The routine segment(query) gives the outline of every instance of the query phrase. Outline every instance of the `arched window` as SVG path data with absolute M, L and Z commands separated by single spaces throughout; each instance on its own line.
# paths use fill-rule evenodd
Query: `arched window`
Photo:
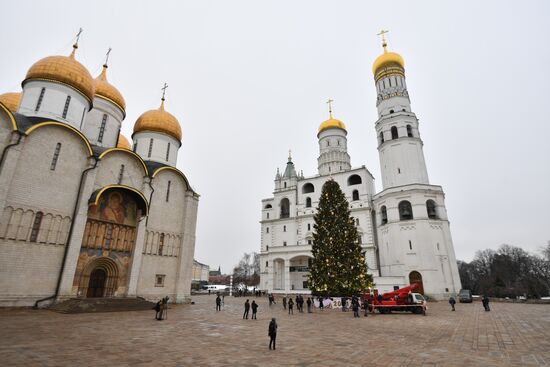
M 391 127 L 391 133 L 392 139 L 398 139 L 398 131 L 396 126 L 392 126 L 394 127 Z
M 71 99 L 71 96 L 67 96 L 65 104 L 62 115 L 62 118 L 65 119 L 67 115 Z
M 50 170 L 55 170 L 58 160 L 60 152 L 61 147 L 61 143 L 58 142 L 54 151 L 54 155 L 53 155 L 50 167 Z
M 98 138 L 98 142 L 100 143 L 103 141 L 104 131 L 105 133 L 106 124 L 108 117 L 108 115 L 107 114 L 103 114 L 102 121 L 100 127 Z
M 153 138 L 150 138 L 148 153 L 148 158 L 151 157 L 153 145 Z
M 355 201 L 359 200 L 359 194 L 358 190 L 354 190 L 352 194 L 352 200 Z
M 46 88 L 42 88 L 40 94 L 35 108 L 35 112 L 39 111 L 41 105 L 45 94 Z
M 348 186 L 361 184 L 362 182 L 362 180 L 360 176 L 358 175 L 353 175 L 348 178 Z
M 284 182 L 284 188 L 287 188 L 287 182 Z
M 431 199 L 426 201 L 426 205 L 428 217 L 431 219 L 438 219 L 437 214 L 436 207 L 436 203 L 432 200 Z
M 382 131 L 380 133 L 380 144 L 384 143 L 384 135 Z
M 267 204 L 267 206 L 266 204 L 264 208 L 267 209 L 271 209 L 272 207 L 272 205 L 271 204 Z
M 398 206 L 399 212 L 400 220 L 408 220 L 413 219 L 413 215 L 411 203 L 405 200 L 400 202 Z
M 382 206 L 381 209 L 381 224 L 383 225 L 388 223 L 387 212 L 386 206 Z
M 288 218 L 289 216 L 290 210 L 290 206 L 289 199 L 287 198 L 285 198 L 281 200 L 280 205 L 280 218 Z
M 311 203 L 311 199 L 312 198 L 308 197 L 306 199 L 306 208 L 310 208 L 312 204 Z
M 412 129 L 411 125 L 407 125 L 406 127 L 407 131 L 407 136 L 409 137 L 413 137 Z
M 283 228 L 283 232 L 286 232 L 286 225 L 284 225 Z
M 40 228 L 41 222 L 43 217 L 43 213 L 41 212 L 37 212 L 35 216 L 31 231 L 30 240 L 30 242 L 37 242 L 38 235 Z
M 314 192 L 314 185 L 310 183 L 306 183 L 302 188 L 302 193 L 310 193 Z
M 160 236 L 159 246 L 158 251 L 158 255 L 161 256 L 163 255 L 164 244 L 164 240 L 165 236 L 163 232 Z

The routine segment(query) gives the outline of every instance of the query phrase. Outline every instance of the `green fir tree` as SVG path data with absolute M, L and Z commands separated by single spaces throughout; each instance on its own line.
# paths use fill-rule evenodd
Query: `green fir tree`
M 372 276 L 368 275 L 364 257 L 361 247 L 354 218 L 350 216 L 349 204 L 339 186 L 331 177 L 323 186 L 318 208 L 314 218 L 314 227 L 312 251 L 313 258 L 310 269 L 310 288 L 314 294 L 338 296 L 347 296 L 361 293 L 368 287 L 372 286 Z

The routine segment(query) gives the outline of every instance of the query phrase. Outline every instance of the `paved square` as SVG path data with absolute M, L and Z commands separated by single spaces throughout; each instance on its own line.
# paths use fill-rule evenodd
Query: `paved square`
M 484 312 L 480 303 L 458 304 L 456 312 L 451 312 L 447 302 L 430 303 L 427 316 L 408 314 L 378 315 L 354 320 L 352 312 L 345 313 L 335 310 L 289 315 L 284 312 L 280 302 L 269 308 L 266 298 L 258 298 L 259 305 L 258 320 L 242 320 L 244 298 L 225 298 L 224 311 L 215 313 L 215 296 L 193 296 L 196 305 L 172 305 L 166 321 L 154 321 L 154 310 L 135 312 L 67 315 L 44 310 L 0 310 L 0 329 L 2 333 L 0 344 L 0 364 L 4 366 L 283 366 L 461 366 L 550 366 L 550 305 L 537 305 L 492 303 L 492 312 Z M 279 328 L 276 351 L 268 350 L 267 326 L 271 317 L 277 317 Z

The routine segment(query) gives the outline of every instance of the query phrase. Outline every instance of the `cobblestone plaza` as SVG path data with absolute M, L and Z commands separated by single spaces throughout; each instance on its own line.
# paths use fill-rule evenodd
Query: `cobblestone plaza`
M 354 320 L 352 312 L 334 310 L 316 311 L 312 314 L 285 314 L 280 301 L 269 309 L 266 298 L 256 299 L 259 304 L 258 320 L 242 320 L 244 298 L 226 297 L 223 311 L 215 313 L 215 296 L 193 296 L 194 305 L 175 305 L 170 307 L 167 320 L 161 322 L 154 320 L 154 311 L 83 314 L 60 314 L 45 310 L 13 309 L 0 309 L 0 327 L 4 336 L 0 343 L 0 359 L 4 366 L 275 366 L 324 366 L 335 365 L 388 366 L 521 366 L 526 365 L 545 366 L 550 364 L 550 305 L 492 303 L 492 312 L 484 312 L 480 303 L 458 304 L 456 312 L 451 312 L 446 302 L 430 303 L 427 317 L 410 314 L 376 315 Z M 268 350 L 267 326 L 271 317 L 276 317 L 279 325 L 276 351 Z

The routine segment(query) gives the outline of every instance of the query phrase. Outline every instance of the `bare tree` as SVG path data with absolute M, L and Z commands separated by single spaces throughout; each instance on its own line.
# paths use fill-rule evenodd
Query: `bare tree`
M 234 268 L 233 273 L 233 284 L 242 284 L 248 286 L 257 286 L 259 283 L 259 275 L 260 271 L 259 266 L 259 254 L 255 252 L 245 253 L 239 262 Z

